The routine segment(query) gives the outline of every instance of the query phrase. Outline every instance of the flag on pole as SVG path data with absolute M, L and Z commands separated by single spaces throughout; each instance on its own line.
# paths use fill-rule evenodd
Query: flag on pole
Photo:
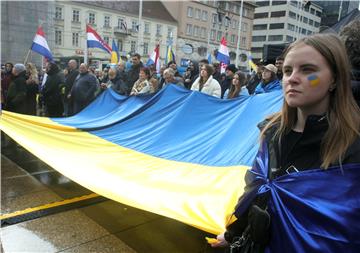
M 86 24 L 87 40 L 87 47 L 90 48 L 99 48 L 111 54 L 112 51 L 110 47 L 100 36 L 91 26 L 87 25 Z
M 41 26 L 38 27 L 38 28 L 31 47 L 31 50 L 38 53 L 46 58 L 51 61 L 53 61 L 53 57 L 46 40 L 44 32 Z
M 150 56 L 146 64 L 146 66 L 151 66 L 149 65 L 155 64 L 157 73 L 161 72 L 160 71 L 159 52 L 160 46 L 161 45 L 157 44 L 154 50 Z
M 118 48 L 116 44 L 114 39 L 113 38 L 112 44 L 111 59 L 111 64 L 117 64 L 119 60 L 119 57 Z
M 220 62 L 221 68 L 221 73 L 225 72 L 226 67 L 229 63 L 230 65 L 230 60 L 229 51 L 227 46 L 227 42 L 225 38 L 226 37 L 222 37 L 219 49 L 217 55 L 216 54 L 216 59 Z
M 166 63 L 168 63 L 172 61 L 176 62 L 175 55 L 172 49 L 172 47 L 170 44 L 168 47 L 166 58 Z

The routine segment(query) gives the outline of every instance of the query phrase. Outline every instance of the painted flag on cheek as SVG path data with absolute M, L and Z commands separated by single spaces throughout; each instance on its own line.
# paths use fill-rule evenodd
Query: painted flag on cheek
M 310 84 L 313 88 L 314 87 L 318 86 L 320 81 L 318 76 L 316 75 L 311 75 L 309 76 L 308 77 L 309 82 L 310 80 Z

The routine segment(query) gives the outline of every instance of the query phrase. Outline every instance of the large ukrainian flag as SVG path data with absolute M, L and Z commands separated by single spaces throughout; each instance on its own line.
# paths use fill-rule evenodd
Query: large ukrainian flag
M 242 96 L 233 100 L 223 100 L 197 92 L 188 91 L 180 87 L 171 85 L 152 96 L 120 96 L 110 89 L 104 92 L 90 105 L 77 115 L 67 118 L 44 118 L 24 115 L 3 111 L 1 119 L 1 129 L 31 152 L 70 179 L 95 192 L 116 201 L 175 219 L 212 233 L 220 233 L 225 229 L 226 219 L 233 211 L 238 198 L 243 193 L 245 172 L 251 166 L 258 148 L 259 131 L 256 126 L 266 116 L 279 110 L 282 103 L 281 91 L 253 96 Z

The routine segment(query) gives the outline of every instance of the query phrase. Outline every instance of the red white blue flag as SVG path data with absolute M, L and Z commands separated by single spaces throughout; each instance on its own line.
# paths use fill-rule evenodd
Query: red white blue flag
M 90 48 L 99 48 L 111 54 L 112 50 L 109 45 L 105 42 L 95 30 L 88 25 L 86 25 L 87 39 L 87 47 Z
M 38 53 L 46 58 L 50 61 L 53 61 L 53 57 L 46 40 L 44 32 L 41 26 L 39 26 L 35 36 L 32 43 L 31 50 Z
M 222 37 L 220 45 L 220 47 L 216 56 L 216 59 L 220 62 L 221 68 L 221 73 L 225 72 L 225 69 L 228 64 L 230 64 L 230 60 L 229 51 L 227 46 L 227 42 L 225 38 L 223 37 Z

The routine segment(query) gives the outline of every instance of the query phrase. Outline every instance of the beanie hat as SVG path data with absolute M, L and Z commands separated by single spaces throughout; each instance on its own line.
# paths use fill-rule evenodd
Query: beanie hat
M 20 73 L 26 69 L 24 64 L 18 63 L 14 65 L 14 66 L 16 73 Z
M 235 65 L 236 64 L 229 64 L 226 68 L 225 70 L 229 70 L 233 72 L 234 74 L 237 70 L 237 69 Z

